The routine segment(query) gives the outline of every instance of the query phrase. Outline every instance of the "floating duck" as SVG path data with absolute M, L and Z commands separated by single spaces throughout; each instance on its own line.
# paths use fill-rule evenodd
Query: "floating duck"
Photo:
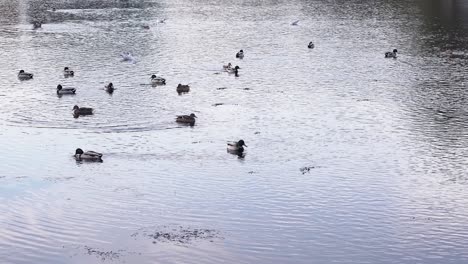
M 111 94 L 114 92 L 114 88 L 113 83 L 108 83 L 110 84 L 106 85 L 105 86 L 106 93 L 107 91 L 110 95 Z
M 80 108 L 79 106 L 75 105 L 73 108 L 73 115 L 76 117 L 83 115 L 93 115 L 93 108 L 82 107 Z
M 230 69 L 231 67 L 232 69 L 232 64 L 230 63 L 226 64 L 228 65 L 223 65 L 223 69 L 226 70 Z
M 192 126 L 194 125 L 197 117 L 195 114 L 191 113 L 190 115 L 183 115 L 177 116 L 176 121 L 178 123 L 190 124 Z
M 297 20 L 293 22 L 292 21 L 291 25 L 296 26 L 297 26 L 300 20 Z
M 70 70 L 69 67 L 65 67 L 64 70 L 64 76 L 67 77 L 73 77 L 74 75 L 74 71 Z
M 34 30 L 38 29 L 42 27 L 42 22 L 36 21 L 35 21 L 31 24 L 33 24 L 33 30 Z
M 183 85 L 179 83 L 176 89 L 177 92 L 180 93 L 187 93 L 190 91 L 190 87 L 187 83 L 187 85 Z
M 124 52 L 120 54 L 122 58 L 123 61 L 133 61 L 134 59 L 130 52 Z
M 96 152 L 92 151 L 88 151 L 84 152 L 82 149 L 78 148 L 77 148 L 74 156 L 77 161 L 95 161 L 102 162 L 102 158 L 103 154 Z
M 63 88 L 61 84 L 60 83 L 57 87 L 57 93 L 58 95 L 71 94 L 75 94 L 76 90 L 75 88 Z
M 153 74 L 151 77 L 151 81 L 152 85 L 166 85 L 166 79 L 165 79 L 161 77 L 159 77 Z
M 393 52 L 386 52 L 385 54 L 385 58 L 397 58 L 397 49 L 394 49 Z
M 314 47 L 313 41 L 312 43 L 311 41 L 308 45 L 309 50 L 310 49 L 313 49 Z
M 226 71 L 231 74 L 236 74 L 234 75 L 238 76 L 238 70 L 241 68 L 238 66 L 233 67 L 235 68 L 227 68 Z
M 248 146 L 244 144 L 246 143 L 242 139 L 237 142 L 228 142 L 227 144 L 227 148 L 228 152 L 238 153 L 242 153 L 244 150 L 244 146 L 246 147 Z
M 242 59 L 244 57 L 244 53 L 243 50 L 241 50 L 237 53 L 236 54 L 236 58 Z
M 21 80 L 28 80 L 33 78 L 33 74 L 25 72 L 24 70 L 20 70 L 18 74 L 18 78 Z

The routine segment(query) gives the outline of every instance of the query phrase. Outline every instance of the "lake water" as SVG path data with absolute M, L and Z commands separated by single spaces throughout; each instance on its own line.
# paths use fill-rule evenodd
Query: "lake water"
M 468 259 L 468 104 L 467 77 L 468 5 L 465 1 L 330 0 L 326 1 L 225 1 L 217 0 L 135 1 L 87 0 L 52 1 L 0 0 L 0 159 L 0 263 L 40 263 L 247 263 L 267 264 L 276 263 L 466 263 Z M 72 158 L 76 147 L 104 153 L 104 163 L 78 163 Z M 226 141 L 244 139 L 248 147 L 244 158 L 226 153 Z M 193 113 L 199 117 L 194 128 L 175 124 L 175 115 Z M 95 115 L 75 119 L 71 114 L 74 104 L 95 108 Z M 77 95 L 56 97 L 56 84 L 77 88 Z M 222 65 L 230 62 L 241 67 L 238 77 L 222 72 Z M 158 74 L 167 79 L 167 86 L 150 87 L 150 74 Z M 20 81 L 16 75 L 20 69 L 34 73 L 34 80 Z M 176 94 L 177 83 L 190 83 L 191 92 L 183 95 Z M 399 59 L 384 59 L 384 52 L 398 48 Z M 122 62 L 120 54 L 126 51 L 132 52 L 135 62 Z M 66 65 L 76 71 L 74 78 L 64 78 L 62 71 Z M 112 81 L 117 90 L 111 96 L 102 87 Z M 44 20 L 43 29 L 31 30 L 33 20 Z M 243 61 L 234 57 L 240 48 L 246 52 Z M 306 49 L 309 41 L 315 42 L 315 49 Z M 298 27 L 290 24 L 299 19 Z

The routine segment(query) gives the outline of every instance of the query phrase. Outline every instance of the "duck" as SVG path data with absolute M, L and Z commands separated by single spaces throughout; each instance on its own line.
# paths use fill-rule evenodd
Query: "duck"
M 228 152 L 231 152 L 240 153 L 244 152 L 244 146 L 246 147 L 248 146 L 244 144 L 246 143 L 242 139 L 238 141 L 237 142 L 233 141 L 227 143 L 227 148 Z
M 84 161 L 82 160 L 89 161 L 97 161 L 102 162 L 102 158 L 103 154 L 93 151 L 88 151 L 84 152 L 81 148 L 77 148 L 74 156 L 77 161 Z
M 35 21 L 31 24 L 33 24 L 33 30 L 34 30 L 38 29 L 42 27 L 42 22 L 36 21 Z
M 230 68 L 226 69 L 227 72 L 231 74 L 235 74 L 237 77 L 238 73 L 238 70 L 241 68 L 238 66 L 233 67 L 235 68 Z
M 293 22 L 292 21 L 291 25 L 296 26 L 297 26 L 300 20 L 297 20 Z
M 166 79 L 161 77 L 159 77 L 153 74 L 151 77 L 151 81 L 152 85 L 166 85 Z
M 80 107 L 76 105 L 73 108 L 73 114 L 76 118 L 77 117 L 81 115 L 93 115 L 93 108 L 81 107 Z
M 176 117 L 176 122 L 179 123 L 189 124 L 193 126 L 195 123 L 197 116 L 195 114 L 191 113 L 190 115 L 180 115 Z
M 107 85 L 105 85 L 105 88 L 106 92 L 110 93 L 111 95 L 114 91 L 114 87 L 112 82 Z
M 58 95 L 69 94 L 75 94 L 76 90 L 75 88 L 63 88 L 61 84 L 57 85 L 57 93 Z
M 236 54 L 236 58 L 242 59 L 244 57 L 244 53 L 243 50 L 241 50 L 237 53 Z
M 394 49 L 393 52 L 386 52 L 385 54 L 385 58 L 397 58 L 397 49 Z
M 190 87 L 187 83 L 187 85 L 183 85 L 179 83 L 176 89 L 177 92 L 180 93 L 186 93 L 190 91 Z
M 23 70 L 20 70 L 18 74 L 18 78 L 22 80 L 26 80 L 31 79 L 33 78 L 33 74 L 32 73 L 28 73 Z
M 133 57 L 130 52 L 124 52 L 120 54 L 122 58 L 123 61 L 132 61 L 134 60 Z
M 223 65 L 223 69 L 227 71 L 227 70 L 232 68 L 232 64 L 230 62 L 226 65 Z
M 70 70 L 69 67 L 65 67 L 64 70 L 64 76 L 67 77 L 73 77 L 74 75 L 74 71 Z
M 311 41 L 308 45 L 309 50 L 310 49 L 313 49 L 314 47 L 313 41 L 312 43 Z

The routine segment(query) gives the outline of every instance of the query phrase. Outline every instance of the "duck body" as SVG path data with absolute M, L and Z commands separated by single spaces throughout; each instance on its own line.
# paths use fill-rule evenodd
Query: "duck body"
M 96 152 L 92 151 L 88 151 L 84 152 L 82 149 L 78 148 L 77 148 L 74 156 L 77 161 L 97 161 L 102 162 L 102 158 L 103 154 Z
M 244 53 L 243 50 L 241 50 L 237 53 L 236 54 L 236 58 L 242 59 L 244 57 Z
M 166 79 L 161 77 L 155 76 L 157 75 L 152 75 L 151 78 L 151 84 L 154 85 L 166 85 Z
M 385 54 L 385 58 L 397 58 L 397 49 L 395 49 L 391 52 L 386 52 Z
M 73 114 L 74 116 L 89 115 L 93 115 L 93 108 L 81 107 L 80 107 L 76 105 L 73 108 Z
M 228 65 L 223 65 L 223 69 L 226 71 L 227 71 L 232 68 L 232 64 L 230 63 L 226 64 Z
M 246 147 L 248 146 L 244 144 L 246 143 L 242 139 L 237 142 L 234 141 L 230 142 L 227 143 L 227 151 L 233 153 L 243 153 L 244 151 L 244 146 Z
M 105 85 L 105 89 L 106 91 L 107 92 L 111 94 L 113 93 L 115 88 L 114 89 L 113 83 L 109 83 L 108 85 Z
M 315 47 L 313 43 L 311 41 L 308 45 L 309 50 L 310 49 L 313 49 Z
M 20 70 L 18 74 L 18 78 L 21 80 L 28 80 L 33 78 L 33 74 L 25 72 L 24 70 Z
M 176 122 L 178 123 L 189 124 L 193 126 L 195 123 L 197 116 L 193 113 L 189 115 L 181 115 L 176 117 Z
M 64 70 L 64 76 L 67 77 L 73 77 L 74 75 L 74 71 L 69 69 L 69 67 L 65 67 Z
M 180 93 L 186 93 L 190 91 L 190 87 L 191 86 L 187 85 L 178 84 L 177 88 L 176 89 L 177 92 Z
M 76 90 L 75 88 L 63 88 L 62 85 L 59 84 L 57 87 L 57 94 L 60 95 L 71 94 L 75 94 Z
M 228 68 L 225 70 L 229 73 L 238 74 L 238 70 L 241 68 L 238 66 L 233 67 L 235 68 Z

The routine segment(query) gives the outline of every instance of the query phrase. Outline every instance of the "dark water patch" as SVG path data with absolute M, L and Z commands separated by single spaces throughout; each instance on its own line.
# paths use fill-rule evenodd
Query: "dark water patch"
M 191 244 L 197 241 L 206 241 L 213 242 L 218 239 L 223 239 L 219 231 L 212 229 L 197 228 L 178 226 L 159 226 L 161 227 L 149 228 L 143 228 L 131 235 L 133 237 L 143 237 L 147 238 L 151 240 L 153 244 L 162 243 L 171 243 L 181 245 Z

